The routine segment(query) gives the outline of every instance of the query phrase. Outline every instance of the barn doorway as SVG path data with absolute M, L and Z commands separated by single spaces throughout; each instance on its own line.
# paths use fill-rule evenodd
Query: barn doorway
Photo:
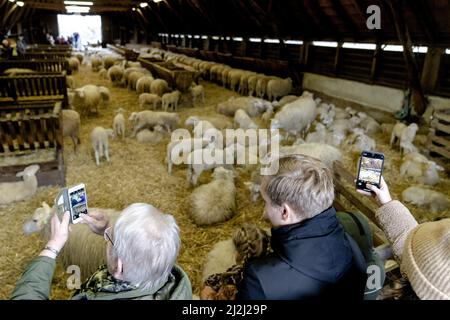
M 82 15 L 76 14 L 70 15 L 62 14 L 58 14 L 57 19 L 58 19 L 59 35 L 66 39 L 69 37 L 73 37 L 74 33 L 79 33 L 79 42 L 75 45 L 77 49 L 84 49 L 84 46 L 96 44 L 100 44 L 102 41 L 102 32 L 101 15 Z

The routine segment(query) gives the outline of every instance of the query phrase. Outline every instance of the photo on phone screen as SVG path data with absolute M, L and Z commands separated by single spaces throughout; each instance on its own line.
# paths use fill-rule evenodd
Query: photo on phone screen
M 379 187 L 380 185 L 381 178 L 384 160 L 384 155 L 380 153 L 371 152 L 363 151 L 361 154 L 358 176 L 356 184 L 356 188 L 370 192 L 370 190 L 366 188 L 366 183 L 368 183 Z
M 87 201 L 86 190 L 83 184 L 83 187 L 77 188 L 78 187 L 70 188 L 69 191 L 69 198 L 71 209 L 72 216 L 72 220 L 75 224 L 80 218 L 80 214 L 87 214 Z

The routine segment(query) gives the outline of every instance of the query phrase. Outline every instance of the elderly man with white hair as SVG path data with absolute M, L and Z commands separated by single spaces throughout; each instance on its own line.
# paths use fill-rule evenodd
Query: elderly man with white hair
M 106 216 L 98 211 L 93 211 L 86 215 L 82 216 L 93 232 L 103 236 L 108 243 L 106 248 L 107 264 L 100 267 L 92 276 L 88 278 L 74 294 L 71 299 L 100 299 L 104 300 L 127 299 L 167 300 L 172 299 L 192 299 L 192 289 L 189 279 L 183 270 L 175 264 L 179 252 L 180 242 L 179 229 L 173 216 L 163 213 L 151 205 L 142 203 L 135 203 L 124 209 L 114 225 L 110 225 Z M 48 299 L 55 265 L 55 259 L 69 237 L 69 213 L 65 212 L 61 222 L 55 213 L 51 221 L 51 237 L 44 250 L 29 265 L 18 282 L 11 298 L 16 299 Z

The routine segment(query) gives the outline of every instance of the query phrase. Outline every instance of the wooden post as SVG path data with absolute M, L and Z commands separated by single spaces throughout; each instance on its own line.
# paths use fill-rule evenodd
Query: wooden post
M 422 86 L 425 93 L 430 93 L 435 89 L 437 82 L 440 68 L 441 60 L 445 51 L 445 48 L 429 47 L 425 57 L 424 65 L 423 67 L 421 81 Z
M 334 75 L 336 76 L 338 75 L 340 71 L 341 53 L 343 42 L 339 42 L 337 48 L 336 46 L 336 51 L 334 65 Z
M 370 83 L 373 84 L 375 80 L 376 75 L 379 62 L 380 58 L 380 56 L 382 53 L 381 47 L 380 43 L 377 43 L 373 55 L 371 70 L 370 75 Z

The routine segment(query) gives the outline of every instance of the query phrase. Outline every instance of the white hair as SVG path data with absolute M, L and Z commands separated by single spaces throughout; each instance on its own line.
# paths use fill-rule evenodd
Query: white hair
M 169 214 L 164 214 L 156 208 L 151 205 L 142 203 L 135 203 L 124 209 L 122 213 L 115 224 L 113 236 L 114 240 L 114 250 L 117 257 L 121 259 L 124 265 L 123 275 L 123 279 L 145 290 L 151 290 L 156 291 L 166 283 L 178 256 L 180 245 L 179 229 L 173 216 Z

